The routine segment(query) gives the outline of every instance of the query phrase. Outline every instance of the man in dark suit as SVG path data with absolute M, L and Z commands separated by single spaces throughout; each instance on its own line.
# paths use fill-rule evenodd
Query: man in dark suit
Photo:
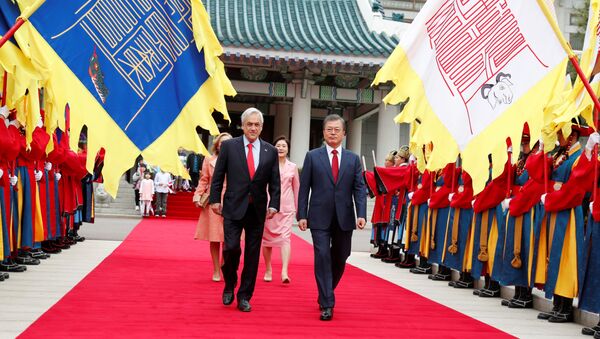
M 271 145 L 259 139 L 264 120 L 261 112 L 255 108 L 249 108 L 243 113 L 241 118 L 244 135 L 222 142 L 212 180 L 209 201 L 214 212 L 224 215 L 224 247 L 223 251 L 224 263 L 222 267 L 225 283 L 222 299 L 226 306 L 234 301 L 234 292 L 238 278 L 237 273 L 241 255 L 240 238 L 243 229 L 245 233 L 244 265 L 241 277 L 241 283 L 237 293 L 238 309 L 245 312 L 251 311 L 250 300 L 254 291 L 259 261 L 265 218 L 271 218 L 279 210 L 280 194 L 280 177 L 277 150 Z M 228 182 L 221 207 L 221 195 L 225 177 Z
M 363 180 L 361 163 L 357 155 L 341 147 L 345 132 L 345 121 L 338 115 L 334 114 L 326 117 L 323 126 L 323 132 L 326 145 L 311 151 L 306 155 L 301 173 L 298 203 L 298 212 L 299 228 L 303 231 L 310 227 L 314 248 L 315 274 L 319 295 L 318 300 L 321 310 L 320 320 L 332 320 L 335 302 L 334 290 L 340 281 L 344 271 L 346 261 L 350 254 L 352 233 L 355 228 L 364 229 L 366 222 L 366 188 Z
M 191 180 L 191 185 L 194 190 L 197 187 L 199 179 L 201 169 L 204 158 L 202 155 L 192 152 L 187 157 L 186 162 L 186 166 L 188 170 Z

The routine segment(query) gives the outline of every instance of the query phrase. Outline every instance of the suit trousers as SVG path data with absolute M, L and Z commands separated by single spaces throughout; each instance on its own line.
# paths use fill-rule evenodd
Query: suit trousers
M 242 271 L 240 288 L 237 293 L 238 300 L 250 300 L 254 291 L 258 269 L 264 225 L 259 219 L 254 205 L 250 203 L 244 217 L 240 220 L 235 220 L 224 218 L 224 245 L 223 252 L 224 262 L 222 269 L 225 281 L 225 291 L 233 291 L 237 285 L 237 273 L 240 261 L 241 253 L 241 248 L 240 241 L 242 230 L 246 231 L 245 232 L 244 266 Z
M 314 251 L 314 258 L 315 276 L 319 295 L 318 300 L 321 307 L 327 308 L 331 308 L 335 306 L 335 300 L 334 291 L 341 279 L 344 272 L 346 261 L 351 253 L 351 241 L 353 230 L 345 231 L 341 229 L 335 216 L 334 215 L 333 221 L 328 229 L 311 229 Z

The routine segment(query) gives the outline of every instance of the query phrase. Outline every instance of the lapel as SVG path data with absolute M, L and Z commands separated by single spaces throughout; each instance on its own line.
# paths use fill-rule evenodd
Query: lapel
M 259 139 L 259 163 L 255 172 L 255 176 L 253 177 L 256 177 L 258 172 L 264 167 L 264 163 L 267 161 L 266 157 L 268 153 L 268 149 L 266 144 L 261 140 L 263 139 Z
M 327 150 L 326 146 L 322 146 L 320 152 L 320 157 L 324 167 L 331 182 L 334 183 L 331 165 L 329 161 Z M 339 176 L 338 174 L 338 178 L 339 180 Z
M 338 176 L 338 181 L 339 183 L 342 177 L 345 172 L 345 170 L 348 166 L 349 157 L 347 156 L 349 155 L 347 150 L 343 148 L 342 147 L 341 152 L 342 153 L 339 171 Z
M 236 149 L 239 155 L 238 155 L 242 160 L 243 164 L 242 166 L 243 170 L 246 175 L 247 178 L 250 179 L 250 176 L 247 165 L 247 160 L 245 152 L 244 145 L 243 136 L 239 136 L 237 140 L 237 145 Z

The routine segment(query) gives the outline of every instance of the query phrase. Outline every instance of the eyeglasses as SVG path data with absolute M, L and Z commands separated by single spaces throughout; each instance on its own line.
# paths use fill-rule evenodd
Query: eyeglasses
M 337 134 L 342 132 L 342 129 L 340 128 L 333 128 L 329 127 L 324 130 L 328 133 L 333 133 Z

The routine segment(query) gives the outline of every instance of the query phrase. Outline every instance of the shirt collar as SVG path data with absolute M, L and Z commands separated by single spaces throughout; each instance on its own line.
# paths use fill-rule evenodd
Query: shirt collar
M 330 154 L 331 154 L 331 153 L 334 149 L 333 147 L 329 146 L 331 145 L 325 144 L 326 145 L 327 153 Z M 336 148 L 335 149 L 336 150 L 338 151 L 338 155 L 341 154 L 342 148 L 342 146 L 341 145 Z
M 243 135 L 243 137 L 244 147 L 247 148 L 248 144 L 250 144 L 249 140 L 247 139 L 245 135 Z M 258 149 L 259 145 L 259 139 L 257 138 L 254 142 L 250 143 L 254 146 L 252 147 Z

